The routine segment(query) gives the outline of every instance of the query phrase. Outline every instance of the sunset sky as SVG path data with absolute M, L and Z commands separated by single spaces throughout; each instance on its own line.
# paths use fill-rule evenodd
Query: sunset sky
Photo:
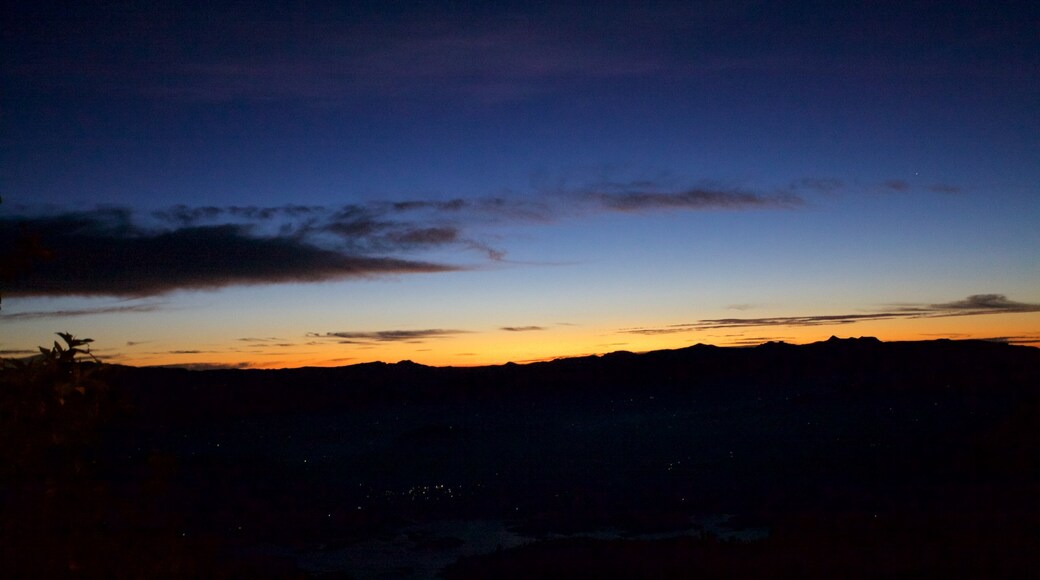
M 458 2 L 166 3 L 27 3 L 3 8 L 0 114 L 0 249 L 6 252 L 27 235 L 51 254 L 1 287 L 0 356 L 25 356 L 63 330 L 91 339 L 101 360 L 137 365 L 286 367 L 403 360 L 440 365 L 471 365 L 696 344 L 739 345 L 869 335 L 888 340 L 979 337 L 1040 346 L 1040 5 L 1034 2 Z

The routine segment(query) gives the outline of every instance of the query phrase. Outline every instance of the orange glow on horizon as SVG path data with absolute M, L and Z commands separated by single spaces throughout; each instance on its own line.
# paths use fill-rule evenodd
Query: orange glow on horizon
M 116 352 L 112 349 L 97 350 L 98 357 L 108 362 L 138 366 L 186 366 L 194 368 L 221 367 L 261 368 L 331 367 L 379 361 L 391 363 L 407 360 L 430 366 L 475 366 L 503 364 L 509 362 L 524 363 L 621 351 L 643 352 L 664 349 L 677 349 L 700 343 L 724 347 L 753 346 L 771 341 L 804 344 L 825 340 L 831 336 L 848 337 L 872 336 L 884 341 L 911 341 L 939 339 L 1003 339 L 1014 343 L 1040 347 L 1040 313 L 1013 314 L 914 319 L 873 320 L 849 324 L 798 326 L 758 326 L 651 334 L 638 334 L 622 330 L 618 326 L 602 327 L 559 326 L 537 330 L 511 332 L 496 330 L 406 341 L 364 341 L 342 344 L 335 340 L 311 340 L 296 344 L 210 345 L 206 348 L 186 348 L 157 352 L 155 348 Z

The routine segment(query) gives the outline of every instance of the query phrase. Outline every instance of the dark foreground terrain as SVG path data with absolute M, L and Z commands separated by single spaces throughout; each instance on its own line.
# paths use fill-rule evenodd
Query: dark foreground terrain
M 197 371 L 100 367 L 110 412 L 89 444 L 46 458 L 4 472 L 0 563 L 11 577 L 188 577 L 525 578 L 550 576 L 616 578 L 1040 577 L 1040 349 L 974 341 L 882 343 L 872 339 L 833 340 L 799 347 L 775 342 L 744 350 L 703 346 L 642 354 L 622 353 L 533 364 L 474 368 L 431 368 L 407 362 L 326 369 Z

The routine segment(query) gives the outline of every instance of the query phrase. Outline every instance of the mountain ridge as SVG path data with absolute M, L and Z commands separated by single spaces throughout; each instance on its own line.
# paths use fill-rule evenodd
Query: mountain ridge
M 976 340 L 946 340 L 883 342 L 869 336 L 797 345 L 773 342 L 749 348 L 694 345 L 678 349 L 633 353 L 625 351 L 531 363 L 467 367 L 433 367 L 410 362 L 357 364 L 339 367 L 192 370 L 161 367 L 110 367 L 113 386 L 136 406 L 164 416 L 230 415 L 302 411 L 345 405 L 391 404 L 406 401 L 456 401 L 504 399 L 520 401 L 534 397 L 588 397 L 665 392 L 736 397 L 744 391 L 800 392 L 812 390 L 847 392 L 909 389 L 919 391 L 950 389 L 1032 393 L 1040 383 L 1040 348 Z

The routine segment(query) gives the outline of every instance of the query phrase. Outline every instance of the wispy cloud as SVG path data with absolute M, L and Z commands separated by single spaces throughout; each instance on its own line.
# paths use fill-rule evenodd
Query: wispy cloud
M 187 362 L 185 363 L 174 363 L 159 365 L 149 365 L 154 368 L 181 368 L 189 370 L 203 371 L 212 370 L 241 369 L 251 368 L 252 364 L 247 362 L 233 363 L 220 363 L 198 362 Z
M 91 211 L 0 217 L 0 247 L 12 247 L 25 231 L 37 236 L 52 258 L 34 262 L 30 271 L 4 289 L 11 296 L 51 296 L 66 295 L 139 297 L 158 295 L 180 289 L 212 289 L 235 285 L 326 281 L 376 276 L 456 271 L 469 267 L 414 258 L 417 253 L 453 249 L 496 262 L 508 262 L 506 252 L 497 246 L 496 227 L 530 223 L 542 224 L 608 212 L 639 213 L 666 211 L 745 210 L 791 208 L 804 204 L 801 198 L 791 193 L 764 194 L 717 187 L 669 189 L 643 181 L 543 193 L 524 200 L 496 196 L 466 199 L 384 201 L 331 207 L 295 205 L 272 207 L 249 206 L 203 207 L 176 206 L 141 216 L 123 208 L 104 208 Z M 20 318 L 140 311 L 140 306 L 120 309 L 67 311 L 59 313 L 21 313 Z
M 14 356 L 29 355 L 38 354 L 39 351 L 28 350 L 24 349 L 0 349 L 0 356 Z
M 177 207 L 153 213 L 151 217 L 165 224 L 180 227 L 209 227 L 232 223 L 248 226 L 253 234 L 283 237 L 361 255 L 411 253 L 450 246 L 489 255 L 501 253 L 472 231 L 479 226 L 508 222 L 547 221 L 552 212 L 540 202 L 489 197 L 473 199 L 389 201 L 326 207 L 310 206 L 202 208 Z
M 945 194 L 959 194 L 965 191 L 964 187 L 942 182 L 926 185 L 910 180 L 899 178 L 891 178 L 880 182 L 870 183 L 847 182 L 836 178 L 814 178 L 810 177 L 794 180 L 785 189 L 791 192 L 815 194 L 821 194 L 825 196 L 832 196 L 855 191 L 887 194 L 896 193 L 903 194 L 917 192 L 925 192 Z
M 713 210 L 718 209 L 731 210 L 769 208 L 792 208 L 805 204 L 801 198 L 791 193 L 782 193 L 771 195 L 764 195 L 745 191 L 701 188 L 675 192 L 640 191 L 604 192 L 589 194 L 606 209 L 623 212 L 635 212 L 655 210 L 681 209 L 688 210 Z
M 798 327 L 853 324 L 866 321 L 964 316 L 1009 313 L 1040 312 L 1040 304 L 1026 303 L 1014 301 L 1001 294 L 978 294 L 953 302 L 930 304 L 897 306 L 880 312 L 779 317 L 705 319 L 690 323 L 672 325 L 661 327 L 629 328 L 618 331 L 627 334 L 654 335 L 717 329 L 775 326 Z
M 888 189 L 886 190 L 897 192 L 905 192 L 910 189 L 910 185 L 907 181 L 900 179 L 889 179 L 882 183 L 883 188 Z
M 546 329 L 541 326 L 507 326 L 505 327 L 501 327 L 500 330 L 511 332 L 520 332 L 541 331 Z
M 907 192 L 922 191 L 950 195 L 964 193 L 964 188 L 959 186 L 947 183 L 934 183 L 930 185 L 923 185 L 919 183 L 915 183 L 902 179 L 890 179 L 881 183 L 879 187 L 881 192 L 909 193 Z
M 479 29 L 427 13 L 424 21 L 375 24 L 377 18 L 362 18 L 369 23 L 362 28 L 341 24 L 338 18 L 323 23 L 296 19 L 294 27 L 307 41 L 298 43 L 304 50 L 252 52 L 171 65 L 166 84 L 146 84 L 137 90 L 153 96 L 193 101 L 220 102 L 232 100 L 299 101 L 328 105 L 365 97 L 409 100 L 420 94 L 427 98 L 451 98 L 489 105 L 524 100 L 568 87 L 617 78 L 635 78 L 656 72 L 665 65 L 660 58 L 613 51 L 608 43 L 576 42 L 571 36 L 543 26 L 538 28 L 505 19 L 498 22 L 484 22 Z M 268 29 L 267 23 L 255 22 L 249 34 Z M 267 31 L 273 35 L 284 35 L 284 28 Z M 239 13 L 225 18 L 242 18 Z
M 1006 47 L 1029 46 L 1036 36 L 1014 8 L 989 8 L 984 25 L 958 26 L 955 31 L 910 30 L 908 21 L 933 22 L 937 11 L 909 7 L 899 11 L 847 6 L 821 7 L 812 19 L 755 17 L 751 34 L 746 4 L 658 3 L 607 3 L 597 7 L 595 19 L 581 3 L 557 3 L 552 10 L 528 9 L 518 3 L 507 9 L 489 11 L 447 3 L 421 3 L 404 10 L 397 3 L 319 2 L 305 9 L 280 3 L 256 4 L 246 12 L 226 3 L 206 3 L 183 11 L 164 5 L 128 9 L 103 6 L 84 12 L 42 8 L 40 17 L 22 18 L 10 32 L 10 72 L 43 89 L 77 87 L 157 98 L 209 102 L 292 101 L 334 106 L 362 99 L 452 100 L 467 103 L 509 103 L 563 91 L 587 90 L 595 83 L 634 79 L 643 88 L 690 79 L 704 87 L 705 73 L 753 71 L 778 76 L 814 72 L 860 79 L 958 72 L 960 76 L 1026 74 L 1035 65 L 1027 51 L 1008 51 Z M 875 40 L 848 34 L 846 22 L 866 29 L 891 31 Z M 128 21 L 147 31 L 148 42 L 122 32 Z M 835 49 L 853 43 L 870 48 L 856 51 Z M 951 48 L 938 54 L 926 48 L 941 44 Z M 82 49 L 103 42 L 108 51 Z M 70 24 L 58 32 L 54 18 Z M 961 62 L 970 49 L 972 66 Z
M 1040 304 L 1026 303 L 1009 300 L 1004 294 L 977 294 L 958 301 L 931 305 L 919 309 L 933 314 L 947 316 L 1010 312 L 1035 312 L 1040 311 Z M 909 306 L 909 310 L 913 311 L 915 307 Z
M 106 314 L 132 313 L 149 312 L 160 310 L 164 305 L 160 303 L 114 306 L 78 309 L 43 311 L 32 311 L 0 314 L 0 318 L 7 320 L 20 320 L 50 318 L 60 318 Z M 128 346 L 139 343 L 127 342 Z
M 427 339 L 449 338 L 461 334 L 465 334 L 469 332 L 464 330 L 434 329 L 421 329 L 419 330 L 393 330 L 371 331 L 346 331 L 319 333 L 312 332 L 307 334 L 307 338 L 333 339 L 337 342 L 347 344 L 368 344 L 382 342 L 421 342 Z
M 983 340 L 1012 344 L 1025 345 L 1040 345 L 1040 333 L 1035 334 L 1015 336 L 989 337 L 981 339 Z

